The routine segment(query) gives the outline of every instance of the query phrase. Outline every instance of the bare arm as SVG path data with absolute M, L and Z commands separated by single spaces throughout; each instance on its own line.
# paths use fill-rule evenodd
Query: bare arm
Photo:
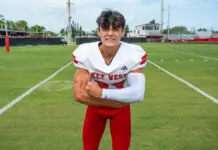
M 77 70 L 74 77 L 73 87 L 74 95 L 74 99 L 79 102 L 86 105 L 96 106 L 103 107 L 107 107 L 120 108 L 128 105 L 127 103 L 117 102 L 112 100 L 108 100 L 106 101 L 99 98 L 95 98 L 91 96 L 87 93 L 86 87 L 88 82 L 90 79 L 90 75 L 88 71 L 84 69 L 77 69 Z

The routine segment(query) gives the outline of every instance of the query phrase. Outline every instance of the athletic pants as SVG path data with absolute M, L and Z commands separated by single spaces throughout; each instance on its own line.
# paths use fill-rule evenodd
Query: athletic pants
M 86 114 L 85 116 L 83 130 L 83 142 L 84 150 L 98 150 L 99 144 L 105 129 L 107 119 L 111 120 L 110 121 L 110 131 L 112 139 L 112 146 L 113 150 L 128 150 L 129 148 L 131 136 L 131 130 L 130 109 L 130 105 L 127 106 L 122 108 L 106 108 L 90 106 L 87 106 Z

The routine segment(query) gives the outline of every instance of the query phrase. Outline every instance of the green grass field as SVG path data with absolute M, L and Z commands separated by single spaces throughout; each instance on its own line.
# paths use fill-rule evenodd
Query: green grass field
M 144 70 L 147 78 L 146 96 L 143 102 L 132 105 L 132 133 L 131 150 L 218 150 L 218 105 L 206 97 L 149 63 Z M 0 116 L 0 150 L 82 150 L 82 144 L 81 135 L 85 106 L 81 104 L 74 102 L 72 94 L 72 80 L 75 69 L 72 64 L 46 83 L 42 85 Z M 72 60 L 71 53 L 76 46 L 71 45 L 66 47 L 54 46 L 18 47 L 12 47 L 10 53 L 6 53 L 3 47 L 0 48 L 0 109 L 29 89 L 41 81 L 45 79 Z M 168 71 L 197 87 L 214 98 L 218 99 L 218 45 L 212 45 L 201 44 L 197 45 L 187 44 L 140 44 L 148 53 L 148 59 Z M 111 150 L 111 142 L 108 125 L 100 145 L 100 150 Z

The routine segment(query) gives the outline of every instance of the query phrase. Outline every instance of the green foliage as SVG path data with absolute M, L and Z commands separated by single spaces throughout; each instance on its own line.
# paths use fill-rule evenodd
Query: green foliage
M 98 36 L 97 32 L 97 28 L 96 30 L 92 30 L 91 35 L 94 36 Z
M 20 21 L 15 22 L 17 29 L 18 30 L 22 30 L 27 31 L 28 27 L 28 23 L 24 20 L 20 20 Z
M 6 21 L 6 22 L 8 30 L 18 30 L 17 24 L 13 21 L 9 20 Z
M 46 37 L 47 36 L 56 36 L 58 35 L 54 32 L 50 31 L 46 31 L 46 32 L 45 34 L 44 32 L 44 37 L 46 33 Z
M 83 30 L 81 25 L 78 24 L 80 23 L 76 23 L 73 19 L 70 29 L 71 27 L 72 35 L 71 34 L 72 38 L 75 38 L 77 36 L 81 36 L 86 35 L 85 31 Z M 67 30 L 65 30 L 64 28 L 60 30 L 61 37 L 62 36 L 66 36 L 67 34 Z
M 125 27 L 125 35 L 126 37 L 129 32 L 129 26 L 127 24 Z
M 81 26 L 80 25 L 79 32 L 79 36 L 82 36 L 83 35 L 83 31 Z
M 0 20 L 0 24 L 5 24 L 4 21 Z
M 156 24 L 156 23 L 155 19 L 152 20 L 148 23 L 152 24 Z
M 192 32 L 188 31 L 188 29 L 184 26 L 176 26 L 169 29 L 170 34 L 189 34 Z M 165 35 L 167 33 L 167 29 L 164 29 L 163 32 Z
M 45 30 L 47 29 L 43 26 L 39 25 L 35 25 L 30 27 L 28 26 L 28 22 L 24 20 L 20 20 L 16 21 L 17 22 L 11 20 L 7 20 L 6 22 L 8 30 L 12 30 L 27 31 L 30 33 L 30 36 L 45 36 L 46 34 L 45 32 L 48 32 L 47 33 L 47 35 L 52 36 L 57 36 L 57 34 L 51 31 L 47 31 Z M 0 20 L 0 24 L 4 24 L 6 23 L 2 20 Z
M 31 27 L 27 30 L 29 31 L 31 36 L 43 36 L 45 31 L 46 31 L 44 26 L 36 25 L 35 25 Z
M 205 31 L 206 33 L 207 29 L 205 28 L 200 28 L 196 31 Z
M 27 31 L 28 29 L 28 23 L 24 20 L 16 21 L 16 22 L 9 20 L 6 21 L 8 29 L 9 30 L 18 30 Z
M 60 32 L 61 36 L 66 36 L 67 34 L 67 33 L 64 28 L 63 29 L 62 28 Z

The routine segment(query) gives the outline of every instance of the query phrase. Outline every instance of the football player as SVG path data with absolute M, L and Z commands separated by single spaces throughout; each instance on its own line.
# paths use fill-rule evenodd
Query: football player
M 119 41 L 125 35 L 125 19 L 123 15 L 117 11 L 107 10 L 101 12 L 100 16 L 97 19 L 98 28 L 97 32 L 101 40 L 97 42 L 82 44 L 73 52 L 74 64 L 77 68 L 74 78 L 74 99 L 83 104 L 87 105 L 87 108 L 83 128 L 83 140 L 84 150 L 98 150 L 99 144 L 106 125 L 106 121 L 110 120 L 110 129 L 112 140 L 112 144 L 113 150 L 128 150 L 129 148 L 131 136 L 131 121 L 130 104 L 144 100 L 145 87 L 146 81 L 142 68 L 146 66 L 147 54 L 140 46 Z

